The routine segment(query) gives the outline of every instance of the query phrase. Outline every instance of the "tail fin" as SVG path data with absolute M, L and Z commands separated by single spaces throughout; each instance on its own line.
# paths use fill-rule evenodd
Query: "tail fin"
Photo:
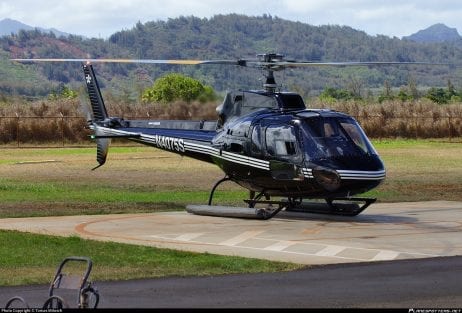
M 83 64 L 83 68 L 87 87 L 88 92 L 92 109 L 93 117 L 93 122 L 103 121 L 108 118 L 108 115 L 104 103 L 98 83 L 91 64 L 87 63 L 88 64 Z
M 109 138 L 97 138 L 103 135 L 103 131 L 99 128 L 98 124 L 107 120 L 108 116 L 97 80 L 91 64 L 87 63 L 88 64 L 83 64 L 83 69 L 84 73 L 89 97 L 92 110 L 92 118 L 91 123 L 95 133 L 96 142 L 97 146 L 97 155 L 96 159 L 99 164 L 91 170 L 94 170 L 105 164 L 107 156 L 110 140 Z
M 130 134 L 126 135 L 112 134 L 107 134 L 104 130 L 104 128 L 113 128 L 126 127 L 129 125 L 122 118 L 112 117 L 108 117 L 108 116 L 97 80 L 91 64 L 86 62 L 83 66 L 87 88 L 92 110 L 92 118 L 89 120 L 90 128 L 94 130 L 94 134 L 92 138 L 96 139 L 97 147 L 97 161 L 99 165 L 92 169 L 94 170 L 105 164 L 110 142 L 110 138 L 139 138 L 140 134 Z

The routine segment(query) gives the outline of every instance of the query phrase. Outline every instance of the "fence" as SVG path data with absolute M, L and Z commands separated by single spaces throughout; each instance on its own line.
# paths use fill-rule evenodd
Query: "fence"
M 90 144 L 89 137 L 91 133 L 87 127 L 87 123 L 84 117 L 80 116 L 66 116 L 62 114 L 58 116 L 21 116 L 17 113 L 16 116 L 0 116 L 0 144 L 19 147 L 42 146 L 73 146 L 81 144 Z M 361 125 L 370 138 L 445 138 L 451 140 L 462 137 L 462 117 L 458 116 L 411 116 L 389 117 L 381 115 L 354 116 Z M 146 119 L 146 116 L 141 118 L 135 117 L 124 117 L 127 119 Z

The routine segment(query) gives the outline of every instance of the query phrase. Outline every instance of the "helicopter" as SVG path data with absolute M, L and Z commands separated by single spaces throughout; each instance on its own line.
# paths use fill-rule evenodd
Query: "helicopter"
M 362 66 L 416 64 L 429 64 L 420 62 L 301 62 L 286 59 L 281 54 L 270 53 L 257 55 L 257 59 L 219 60 L 148 60 L 118 59 L 11 59 L 20 62 L 53 61 L 70 62 L 81 62 L 93 116 L 88 122 L 97 146 L 97 168 L 105 164 L 111 138 L 122 138 L 217 165 L 225 174 L 211 189 L 207 205 L 187 205 L 187 211 L 194 214 L 216 216 L 269 219 L 282 210 L 350 216 L 358 215 L 378 199 L 358 196 L 380 185 L 387 178 L 384 163 L 361 127 L 354 118 L 344 113 L 332 110 L 307 108 L 302 97 L 297 93 L 277 90 L 274 72 L 299 67 L 326 66 Z M 217 108 L 217 120 L 126 120 L 119 117 L 110 117 L 105 106 L 92 63 L 106 63 L 110 62 L 129 63 L 193 65 L 217 64 L 256 68 L 267 72 L 263 90 L 249 90 L 229 91 Z M 236 207 L 212 205 L 214 191 L 224 181 L 233 181 L 249 191 L 249 198 L 244 200 L 246 206 Z M 313 202 L 307 202 L 303 200 L 321 200 Z

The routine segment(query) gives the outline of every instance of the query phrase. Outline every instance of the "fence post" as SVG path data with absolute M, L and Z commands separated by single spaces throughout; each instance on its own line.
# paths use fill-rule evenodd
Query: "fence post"
M 449 140 L 451 143 L 452 139 L 452 130 L 451 115 L 450 115 L 447 113 L 446 113 L 448 118 L 448 122 L 449 126 L 448 124 L 449 132 Z
M 17 142 L 17 146 L 19 149 L 20 145 L 19 127 L 20 119 L 19 115 L 16 111 L 15 115 L 16 113 L 17 123 L 16 132 Z
M 61 120 L 61 134 L 62 144 L 63 148 L 65 144 L 64 141 L 65 141 L 64 138 L 64 116 L 62 112 L 60 112 Z

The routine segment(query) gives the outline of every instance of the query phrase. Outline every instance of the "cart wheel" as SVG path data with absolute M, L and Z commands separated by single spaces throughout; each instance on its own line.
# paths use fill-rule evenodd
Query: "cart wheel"
M 6 305 L 5 308 L 6 309 L 10 308 L 13 303 L 18 302 L 22 304 L 19 308 L 29 308 L 28 304 L 27 303 L 22 297 L 16 296 L 10 299 L 9 300 Z
M 68 306 L 64 299 L 58 296 L 54 296 L 56 295 L 49 297 L 45 302 L 42 308 L 45 309 L 59 309 L 68 308 Z
M 96 309 L 98 305 L 99 301 L 99 294 L 96 288 L 90 286 L 82 290 L 80 297 L 79 308 L 91 308 Z

